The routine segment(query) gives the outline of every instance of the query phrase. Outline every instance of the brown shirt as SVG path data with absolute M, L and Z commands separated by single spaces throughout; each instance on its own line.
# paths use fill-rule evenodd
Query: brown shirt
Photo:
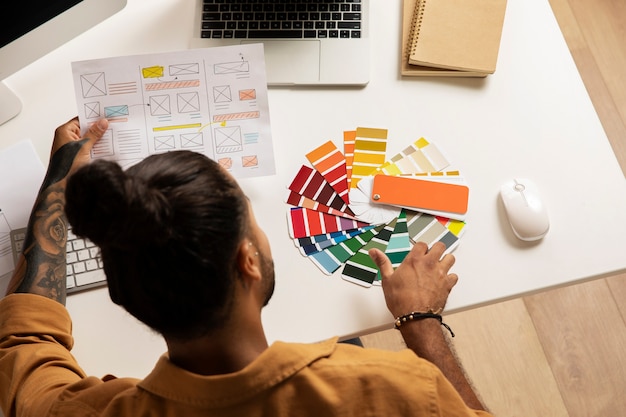
M 70 353 L 73 343 L 69 313 L 61 304 L 37 295 L 15 294 L 0 300 L 0 404 L 6 417 L 83 416 L 269 416 L 490 416 L 486 412 L 469 410 L 455 390 L 436 367 L 408 350 L 396 353 L 341 344 L 334 339 L 315 344 L 274 343 L 251 364 L 237 373 L 215 376 L 203 376 L 191 373 L 172 364 L 166 354 L 161 357 L 151 373 L 143 380 L 107 376 L 102 379 L 85 375 Z

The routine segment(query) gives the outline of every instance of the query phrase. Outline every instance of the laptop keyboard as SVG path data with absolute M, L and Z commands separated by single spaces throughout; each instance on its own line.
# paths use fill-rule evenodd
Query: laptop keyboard
M 203 0 L 202 27 L 201 37 L 217 39 L 239 38 L 244 39 L 260 39 L 335 38 L 340 39 L 361 38 L 362 25 L 361 0 L 324 0 L 320 1 L 306 0 Z
M 97 246 L 87 239 L 79 238 L 69 228 L 66 249 L 67 253 L 66 257 L 67 281 L 66 287 L 69 294 L 90 288 L 98 287 L 106 285 L 106 278 L 103 269 L 103 265 L 99 254 L 99 250 Z M 22 250 L 26 232 L 26 228 L 11 231 L 11 241 L 15 262 L 17 265 L 17 259 Z

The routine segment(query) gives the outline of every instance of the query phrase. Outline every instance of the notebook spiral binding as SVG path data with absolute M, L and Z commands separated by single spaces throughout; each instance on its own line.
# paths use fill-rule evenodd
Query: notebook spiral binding
M 418 41 L 420 31 L 423 20 L 424 14 L 424 10 L 427 0 L 418 0 L 415 5 L 415 9 L 411 25 L 411 32 L 412 36 L 407 53 L 407 57 L 408 56 L 415 52 L 416 45 Z

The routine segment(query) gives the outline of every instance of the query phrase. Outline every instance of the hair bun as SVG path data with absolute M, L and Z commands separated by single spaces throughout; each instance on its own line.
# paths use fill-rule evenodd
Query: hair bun
M 75 234 L 88 238 L 97 245 L 131 249 L 138 244 L 157 244 L 167 240 L 170 235 L 167 220 L 172 211 L 166 199 L 160 191 L 149 187 L 142 179 L 127 175 L 117 163 L 103 160 L 97 160 L 79 169 L 68 181 L 66 192 L 66 214 Z

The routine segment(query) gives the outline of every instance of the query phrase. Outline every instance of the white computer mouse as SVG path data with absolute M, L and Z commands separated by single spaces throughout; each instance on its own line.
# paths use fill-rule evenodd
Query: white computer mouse
M 526 241 L 534 241 L 543 238 L 547 233 L 550 227 L 548 213 L 546 206 L 535 183 L 528 179 L 524 178 L 518 178 L 507 182 L 501 186 L 500 194 L 506 213 L 508 220 L 515 235 L 520 239 Z

